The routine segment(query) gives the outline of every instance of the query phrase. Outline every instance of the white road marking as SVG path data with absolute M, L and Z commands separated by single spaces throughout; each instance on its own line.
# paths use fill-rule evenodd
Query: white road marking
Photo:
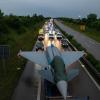
M 40 100 L 41 94 L 41 80 L 40 78 L 38 85 L 38 89 L 37 96 L 37 100 Z

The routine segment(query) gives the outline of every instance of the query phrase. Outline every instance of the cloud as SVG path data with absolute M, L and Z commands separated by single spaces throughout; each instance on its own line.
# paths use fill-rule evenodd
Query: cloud
M 0 0 L 0 6 L 1 10 L 3 10 L 6 14 L 13 13 L 19 15 L 25 15 L 35 13 L 45 14 L 43 15 L 47 16 L 68 16 L 75 17 L 79 15 L 84 16 L 86 16 L 86 14 L 93 12 L 98 14 L 100 17 L 100 0 Z

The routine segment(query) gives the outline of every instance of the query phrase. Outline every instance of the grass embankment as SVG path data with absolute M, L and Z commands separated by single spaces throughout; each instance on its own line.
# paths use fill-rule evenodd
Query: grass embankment
M 61 28 L 56 25 L 65 36 L 65 37 L 69 39 L 69 40 L 78 50 L 82 51 L 83 50 L 87 52 L 87 54 L 86 59 L 87 57 L 87 59 L 93 66 L 98 72 L 99 74 L 100 72 L 100 61 L 96 60 L 93 56 L 92 54 L 88 53 L 85 48 L 82 47 L 81 44 L 77 43 L 77 41 L 72 37 L 74 36 L 69 35 L 62 30 Z
M 6 35 L 1 38 L 0 37 L 1 41 L 0 39 L 1 43 L 0 44 L 6 44 L 10 46 L 10 55 L 9 60 L 8 58 L 5 62 L 6 66 L 5 66 L 6 68 L 4 69 L 2 65 L 2 61 L 0 59 L 0 100 L 11 100 L 11 97 L 17 84 L 21 74 L 25 66 L 26 60 L 25 60 L 21 58 L 20 59 L 17 57 L 17 53 L 18 53 L 20 49 L 25 50 L 32 50 L 33 46 L 35 43 L 37 38 L 38 32 L 39 27 L 43 25 L 43 23 L 39 23 L 33 28 L 25 27 L 25 30 L 27 31 L 19 33 L 17 31 L 10 29 L 9 28 L 10 32 L 10 33 Z M 17 68 L 20 68 L 20 70 L 17 70 Z
M 95 40 L 98 42 L 100 42 L 100 31 L 98 31 L 95 29 L 90 28 L 86 26 L 86 30 L 85 31 L 81 31 L 80 29 L 80 25 L 78 24 L 66 22 L 63 22 L 64 24 L 72 28 L 77 31 L 81 32 L 82 33 Z

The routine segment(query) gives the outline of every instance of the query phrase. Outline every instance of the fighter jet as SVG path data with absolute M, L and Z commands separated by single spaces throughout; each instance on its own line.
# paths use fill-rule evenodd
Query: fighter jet
M 77 69 L 72 69 L 69 71 L 67 71 L 68 67 L 73 63 L 80 59 L 85 53 L 82 51 L 69 51 L 61 52 L 54 46 L 52 45 L 48 47 L 47 48 L 44 52 L 27 51 L 20 51 L 18 55 L 19 55 L 35 63 L 41 65 L 39 66 L 43 66 L 43 69 L 38 72 L 40 73 L 42 78 L 47 80 L 52 83 L 56 85 L 58 89 L 62 96 L 63 96 L 64 100 L 66 100 L 67 94 L 68 94 L 67 92 L 68 82 L 78 75 L 79 74 L 79 70 Z

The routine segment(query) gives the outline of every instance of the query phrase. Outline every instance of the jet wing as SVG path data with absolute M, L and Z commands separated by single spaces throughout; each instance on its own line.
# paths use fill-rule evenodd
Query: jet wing
M 81 58 L 85 53 L 82 51 L 73 51 L 69 52 L 68 51 L 60 53 L 62 54 L 62 58 L 66 67 L 67 67 L 71 64 L 75 62 Z
M 39 72 L 42 78 L 47 80 L 52 83 L 54 83 L 54 75 L 53 77 L 52 73 L 50 69 L 43 69 L 45 70 L 40 70 Z
M 67 81 L 71 81 L 73 79 L 77 76 L 79 75 L 79 70 L 77 69 L 71 69 L 67 74 Z
M 48 64 L 46 57 L 45 52 L 41 52 L 27 51 L 22 52 L 24 51 L 20 51 L 18 55 L 19 55 L 33 62 L 42 66 L 47 66 Z

